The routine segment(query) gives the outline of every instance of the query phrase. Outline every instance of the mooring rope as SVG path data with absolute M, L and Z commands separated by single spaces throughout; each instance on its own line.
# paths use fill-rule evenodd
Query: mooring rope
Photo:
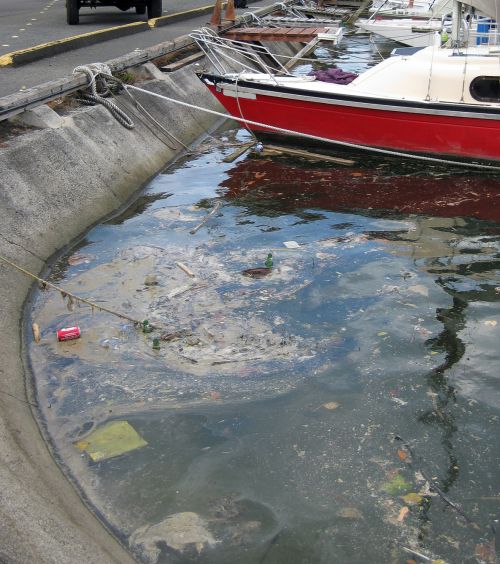
M 73 70 L 73 74 L 80 72 L 84 73 L 88 78 L 88 83 L 87 88 L 91 93 L 82 94 L 78 100 L 85 105 L 91 105 L 100 104 L 108 109 L 119 123 L 128 129 L 132 129 L 136 126 L 128 114 L 115 103 L 106 98 L 110 96 L 117 98 L 107 82 L 110 81 L 118 85 L 122 90 L 124 86 L 123 81 L 117 77 L 113 76 L 110 67 L 103 63 L 94 63 L 90 65 L 78 66 Z M 170 140 L 172 140 L 189 152 L 189 147 L 168 130 L 157 120 L 156 120 L 146 108 L 126 90 L 123 90 L 131 100 L 135 107 L 136 113 L 136 117 L 141 113 L 160 131 Z M 160 139 L 166 146 L 173 150 L 175 149 L 166 140 Z M 101 90 L 97 91 L 98 79 L 100 84 Z
M 36 275 L 22 267 L 5 257 L 0 255 L 0 261 L 11 266 L 31 278 L 39 282 L 44 287 L 49 287 L 60 293 L 63 299 L 67 298 L 71 299 L 70 303 L 75 302 L 80 302 L 90 306 L 93 309 L 111 314 L 122 319 L 128 320 L 136 325 L 142 325 L 143 322 L 121 313 L 101 305 L 99 305 L 85 298 L 76 295 L 63 288 L 60 287 Z
M 106 80 L 112 80 L 121 85 L 122 81 L 112 76 L 110 67 L 102 63 L 92 63 L 94 64 L 78 66 L 73 70 L 73 74 L 79 73 L 83 73 L 88 77 L 88 82 L 87 88 L 91 93 L 85 93 L 80 95 L 79 101 L 87 105 L 93 105 L 100 104 L 107 108 L 119 123 L 128 129 L 133 129 L 135 126 L 131 118 L 113 102 L 105 98 L 111 94 L 111 92 Z M 99 76 L 103 78 L 101 86 L 98 91 L 98 80 Z

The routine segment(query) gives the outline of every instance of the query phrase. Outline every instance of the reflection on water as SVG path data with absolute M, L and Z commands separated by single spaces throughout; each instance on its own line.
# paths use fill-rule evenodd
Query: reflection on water
M 37 294 L 31 318 L 42 326 L 42 343 L 28 345 L 42 414 L 61 460 L 110 525 L 144 563 L 401 563 L 420 558 L 410 551 L 450 562 L 496 562 L 493 528 L 500 509 L 500 446 L 497 436 L 500 401 L 499 355 L 500 307 L 499 255 L 500 181 L 491 176 L 363 159 L 351 167 L 242 157 L 232 165 L 221 161 L 231 150 L 215 139 L 201 147 L 197 156 L 176 165 L 154 180 L 134 206 L 116 218 L 93 229 L 79 246 L 55 265 L 52 278 L 72 292 L 160 327 L 150 334 L 112 316 L 69 304 L 49 291 Z M 93 462 L 85 449 L 103 422 L 125 420 L 148 444 L 107 459 L 103 444 L 101 462 Z M 55 329 L 74 324 L 81 326 L 82 339 L 57 344 Z M 262 267 L 269 251 L 275 263 L 269 276 L 252 279 L 241 274 L 244 269 Z M 190 234 L 218 198 L 222 201 L 221 211 L 194 235 Z M 241 131 L 220 134 L 241 141 L 247 136 Z M 185 264 L 196 276 L 192 279 L 177 263 Z M 160 338 L 160 350 L 152 349 L 153 338 Z

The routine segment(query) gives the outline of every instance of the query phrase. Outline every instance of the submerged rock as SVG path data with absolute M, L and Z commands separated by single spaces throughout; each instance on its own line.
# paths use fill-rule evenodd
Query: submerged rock
M 205 548 L 214 546 L 217 542 L 208 529 L 204 520 L 194 512 L 182 512 L 171 515 L 159 523 L 153 525 L 149 524 L 142 526 L 132 533 L 129 539 L 129 546 L 133 549 L 138 550 L 146 562 L 153 564 L 157 562 L 161 552 L 160 544 L 165 544 L 171 549 L 182 553 L 189 548 L 194 548 L 198 554 Z

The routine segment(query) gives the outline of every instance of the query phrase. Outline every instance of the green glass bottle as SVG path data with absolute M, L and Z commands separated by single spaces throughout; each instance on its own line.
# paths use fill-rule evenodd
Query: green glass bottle
M 269 253 L 265 262 L 265 266 L 268 268 L 272 268 L 273 266 L 273 260 L 272 253 Z
M 144 333 L 148 333 L 152 332 L 153 329 L 149 323 L 149 321 L 148 320 L 144 320 L 142 323 L 142 330 Z

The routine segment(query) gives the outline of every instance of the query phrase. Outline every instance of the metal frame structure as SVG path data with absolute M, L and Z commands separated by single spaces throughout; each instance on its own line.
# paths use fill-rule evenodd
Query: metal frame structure
M 232 67 L 241 69 L 240 72 L 251 72 L 249 73 L 261 72 L 272 77 L 277 73 L 281 75 L 290 75 L 290 73 L 276 58 L 266 47 L 258 44 L 252 44 L 247 42 L 228 39 L 219 36 L 212 30 L 208 28 L 202 28 L 191 32 L 188 36 L 195 41 L 200 49 L 220 75 L 237 74 Z M 272 60 L 274 67 L 265 61 L 266 60 Z

